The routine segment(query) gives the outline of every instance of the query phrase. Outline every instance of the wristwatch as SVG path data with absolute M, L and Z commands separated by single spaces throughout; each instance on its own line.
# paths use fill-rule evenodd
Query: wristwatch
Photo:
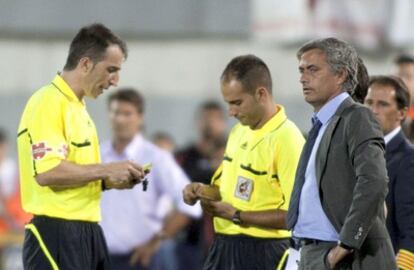
M 237 225 L 241 225 L 242 224 L 241 215 L 240 217 L 241 213 L 241 211 L 240 210 L 236 210 L 236 212 L 234 214 L 232 218 L 232 222 Z

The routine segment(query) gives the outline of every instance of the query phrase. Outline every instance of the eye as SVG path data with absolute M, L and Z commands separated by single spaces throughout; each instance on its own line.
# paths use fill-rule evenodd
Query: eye
M 110 73 L 114 73 L 118 71 L 118 68 L 113 67 L 109 67 L 108 69 L 107 67 L 107 71 Z
M 310 67 L 309 70 L 311 73 L 314 73 L 318 71 L 319 70 L 315 67 Z

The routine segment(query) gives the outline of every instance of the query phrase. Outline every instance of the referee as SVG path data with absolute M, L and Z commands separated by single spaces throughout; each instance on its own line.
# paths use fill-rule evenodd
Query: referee
M 214 227 L 216 236 L 204 266 L 203 270 L 226 270 L 230 269 L 247 270 L 275 270 L 288 247 L 290 234 L 285 228 L 285 218 L 289 204 L 290 196 L 293 187 L 295 172 L 304 141 L 303 137 L 294 123 L 288 120 L 283 107 L 274 103 L 272 93 L 272 79 L 268 68 L 262 60 L 252 55 L 235 57 L 226 67 L 221 77 L 221 91 L 225 102 L 229 104 L 229 113 L 241 122 L 234 126 L 229 136 L 223 161 L 213 177 L 211 184 L 219 188 L 222 201 L 210 201 L 202 200 L 203 209 L 214 216 Z M 203 184 L 193 183 L 186 186 L 183 192 L 185 202 L 193 204 L 197 201 Z
M 145 176 L 142 167 L 129 161 L 100 165 L 99 142 L 94 124 L 86 109 L 84 97 L 96 98 L 106 89 L 117 84 L 121 66 L 127 56 L 127 49 L 125 43 L 102 24 L 94 24 L 81 28 L 70 44 L 69 54 L 62 73 L 56 75 L 52 82 L 35 92 L 26 105 L 19 125 L 17 142 L 18 146 L 22 204 L 25 211 L 35 216 L 26 227 L 23 254 L 24 268 L 36 270 L 61 269 L 69 270 L 110 269 L 107 249 L 101 228 L 97 223 L 101 217 L 99 204 L 102 190 L 106 188 L 130 188 Z

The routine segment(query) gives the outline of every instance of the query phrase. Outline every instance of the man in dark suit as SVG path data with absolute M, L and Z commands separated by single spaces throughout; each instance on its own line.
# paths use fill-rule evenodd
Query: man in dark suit
M 357 76 L 358 56 L 354 48 L 345 42 L 334 38 L 328 38 L 308 42 L 299 49 L 298 53 L 300 77 L 305 101 L 314 108 L 313 125 L 302 153 L 296 174 L 295 184 L 287 217 L 287 227 L 293 230 L 293 246 L 300 249 L 299 269 L 361 269 L 390 270 L 397 269 L 390 239 L 385 226 L 384 203 L 387 192 L 388 180 L 384 156 L 384 142 L 382 132 L 373 114 L 365 107 L 354 102 L 349 95 L 357 85 Z
M 400 269 L 414 269 L 414 147 L 408 141 L 401 129 L 401 124 L 407 116 L 407 112 L 410 104 L 410 95 L 406 85 L 401 80 L 396 77 L 390 76 L 375 76 L 370 81 L 368 92 L 364 102 L 371 110 L 377 118 L 385 137 L 384 138 L 386 145 L 386 158 L 389 180 L 389 192 L 386 199 L 388 213 L 386 222 L 387 226 L 397 258 L 397 264 Z

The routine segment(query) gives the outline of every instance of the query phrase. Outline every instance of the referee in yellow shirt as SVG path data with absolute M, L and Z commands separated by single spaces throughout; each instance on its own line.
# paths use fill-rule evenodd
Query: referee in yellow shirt
M 294 178 L 304 139 L 296 125 L 287 118 L 283 107 L 274 103 L 272 93 L 272 79 L 268 68 L 262 60 L 252 55 L 245 55 L 234 58 L 226 67 L 221 77 L 221 91 L 225 102 L 229 104 L 229 113 L 241 122 L 234 126 L 229 136 L 223 161 L 212 180 L 212 185 L 218 187 L 221 197 L 221 201 L 202 200 L 203 209 L 214 216 L 214 228 L 216 236 L 204 266 L 203 270 L 226 270 L 230 269 L 245 270 L 275 270 L 288 247 L 290 234 L 285 228 L 285 219 L 294 182 Z M 183 191 L 184 200 L 189 204 L 194 204 L 200 197 L 201 183 L 191 183 Z
M 26 227 L 23 255 L 24 268 L 36 270 L 61 269 L 69 270 L 111 269 L 105 240 L 98 222 L 101 217 L 99 204 L 102 190 L 106 188 L 130 188 L 140 181 L 144 175 L 142 167 L 131 162 L 123 162 L 100 165 L 99 143 L 94 124 L 85 107 L 84 97 L 96 98 L 106 89 L 117 84 L 121 67 L 127 56 L 126 44 L 102 24 L 94 24 L 82 28 L 72 40 L 67 61 L 61 74 L 56 75 L 52 82 L 35 92 L 29 100 L 24 110 L 19 127 L 17 140 L 21 181 L 22 203 L 24 210 L 35 216 Z

